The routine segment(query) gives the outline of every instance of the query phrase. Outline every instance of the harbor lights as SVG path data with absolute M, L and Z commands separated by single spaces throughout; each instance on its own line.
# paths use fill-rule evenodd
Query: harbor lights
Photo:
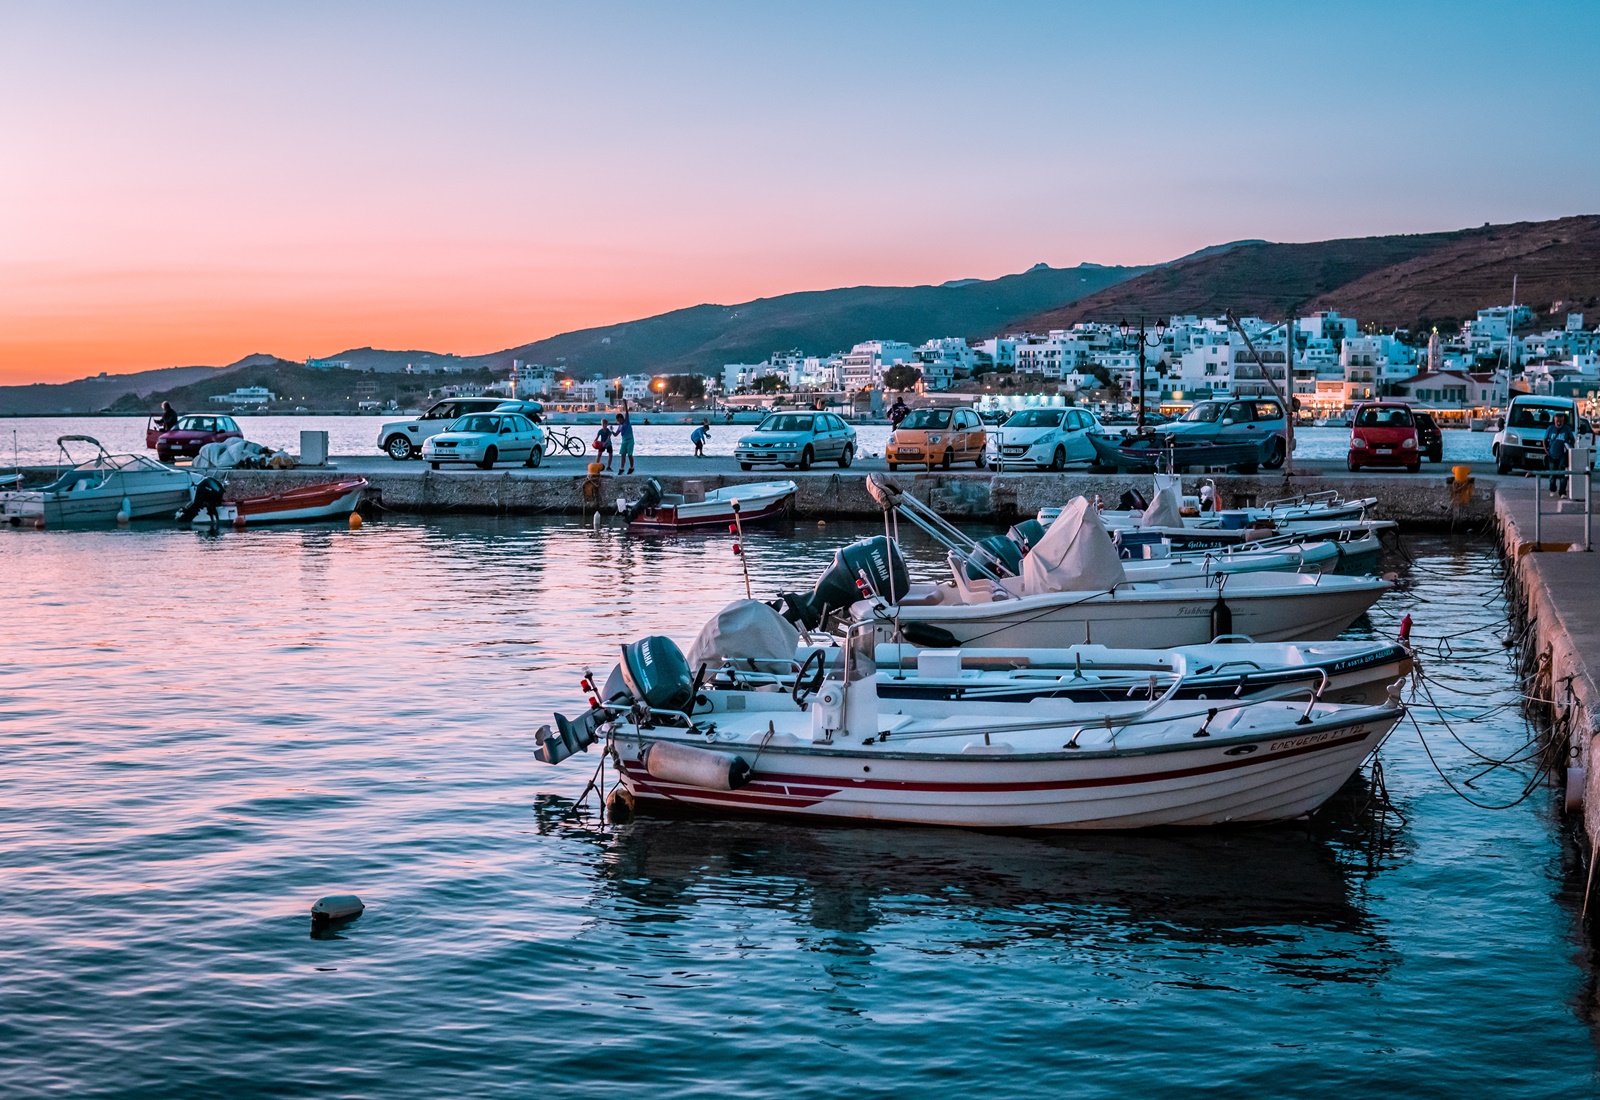
M 1138 391 L 1136 405 L 1136 431 L 1140 433 L 1144 432 L 1146 407 L 1145 397 L 1146 391 L 1145 384 L 1147 357 L 1147 349 L 1162 346 L 1166 323 L 1157 321 L 1154 330 L 1156 340 L 1155 344 L 1147 344 L 1147 329 L 1145 319 L 1140 317 L 1137 327 L 1138 349 Z M 1124 319 L 1119 326 L 1125 345 L 1127 340 L 1134 332 L 1134 328 Z

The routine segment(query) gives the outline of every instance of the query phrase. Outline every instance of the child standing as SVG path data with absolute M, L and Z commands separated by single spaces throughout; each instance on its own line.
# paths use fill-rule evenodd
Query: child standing
M 695 449 L 695 457 L 704 457 L 703 448 L 709 436 L 710 428 L 709 419 L 703 419 L 701 425 L 697 426 L 691 434 L 691 440 Z
M 610 471 L 613 457 L 612 432 L 609 420 L 603 420 L 593 442 L 597 462 L 604 454 L 604 467 L 606 471 Z

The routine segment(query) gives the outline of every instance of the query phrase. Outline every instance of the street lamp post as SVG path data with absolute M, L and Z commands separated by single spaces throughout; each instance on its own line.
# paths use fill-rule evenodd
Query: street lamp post
M 1136 431 L 1141 433 L 1145 430 L 1146 396 L 1145 380 L 1147 360 L 1147 348 L 1160 346 L 1164 335 L 1165 325 L 1162 321 L 1155 325 L 1156 344 L 1152 345 L 1147 344 L 1147 332 L 1145 320 L 1141 317 L 1137 326 L 1138 348 L 1138 390 L 1136 418 Z M 1119 326 L 1125 341 L 1133 333 L 1133 328 L 1125 319 Z

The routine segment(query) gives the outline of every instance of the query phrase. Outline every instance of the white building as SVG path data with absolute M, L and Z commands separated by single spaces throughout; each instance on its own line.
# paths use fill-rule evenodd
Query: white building
M 929 391 L 947 391 L 958 378 L 971 376 L 977 364 L 978 354 L 963 338 L 951 337 L 929 340 L 916 349 L 917 365 L 922 374 L 924 388 Z
M 263 406 L 277 400 L 276 395 L 264 387 L 238 387 L 231 393 L 210 396 L 208 400 L 219 405 L 238 406 Z
M 850 394 L 880 386 L 883 371 L 896 363 L 914 364 L 916 360 L 915 349 L 906 342 L 874 340 L 856 344 L 841 359 L 844 388 Z
M 556 372 L 554 368 L 538 364 L 527 364 L 520 360 L 513 360 L 511 395 L 518 399 L 533 398 L 552 395 L 556 388 Z

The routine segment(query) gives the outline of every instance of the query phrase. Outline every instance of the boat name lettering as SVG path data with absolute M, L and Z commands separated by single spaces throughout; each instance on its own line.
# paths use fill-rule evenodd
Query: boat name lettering
M 1269 747 L 1269 751 L 1278 751 L 1315 745 L 1344 736 L 1346 731 L 1342 730 L 1331 730 L 1320 733 L 1274 742 Z M 1363 728 L 1352 732 L 1357 735 L 1364 736 L 1367 731 Z

